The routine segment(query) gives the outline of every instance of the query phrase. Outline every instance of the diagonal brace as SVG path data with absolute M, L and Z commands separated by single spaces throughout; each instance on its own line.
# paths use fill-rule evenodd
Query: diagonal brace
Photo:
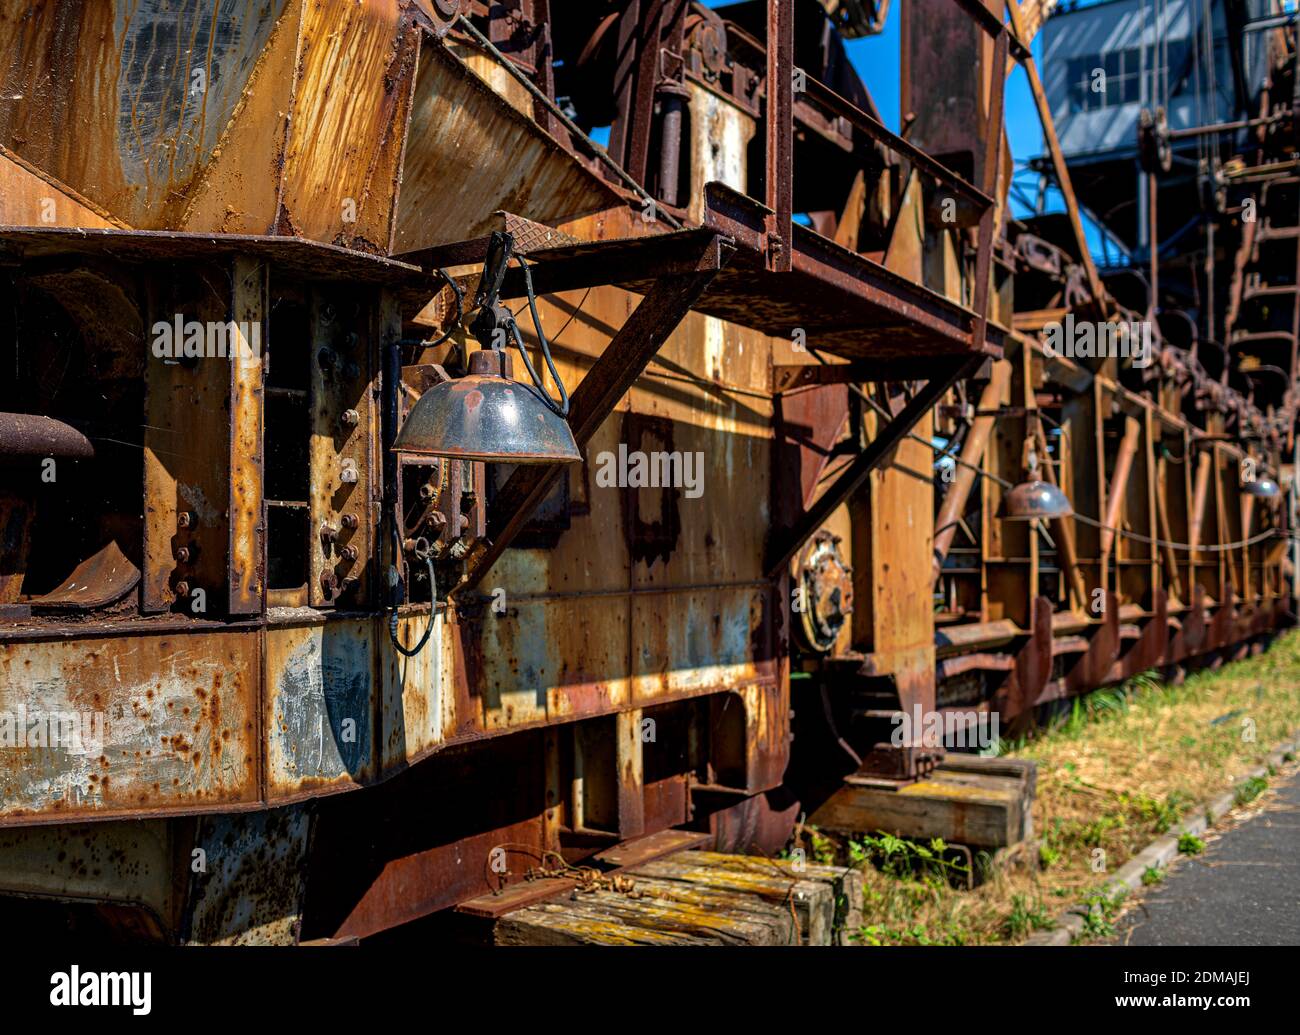
M 774 536 L 768 551 L 765 567 L 768 578 L 777 578 L 799 550 L 841 504 L 860 488 L 870 474 L 956 382 L 972 375 L 988 359 L 983 354 L 959 359 L 944 372 L 929 379 L 892 421 L 880 428 L 876 436 L 828 489 L 822 494 L 793 526 L 778 537 Z

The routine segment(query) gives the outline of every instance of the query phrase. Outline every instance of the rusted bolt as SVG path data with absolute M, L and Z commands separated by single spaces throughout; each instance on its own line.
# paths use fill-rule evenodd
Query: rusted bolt
M 196 516 L 191 512 L 183 511 L 178 513 L 177 518 L 178 527 L 182 529 L 187 529 L 196 527 L 197 523 Z
M 175 590 L 177 597 L 188 597 L 190 593 L 190 589 L 187 582 L 181 581 L 176 584 Z
M 183 564 L 187 564 L 191 561 L 192 555 L 191 549 L 185 546 L 181 546 L 176 551 L 176 557 L 179 563 Z
M 358 480 L 358 474 L 357 469 L 353 466 L 349 465 L 342 468 L 340 475 L 340 479 L 343 484 L 355 484 Z
M 440 532 L 447 525 L 447 516 L 440 511 L 434 511 L 429 516 L 428 520 L 430 525 L 436 530 Z
M 349 545 L 341 548 L 339 552 L 343 559 L 350 562 L 356 562 L 358 555 L 358 551 L 356 547 Z
M 322 590 L 327 594 L 332 594 L 338 584 L 334 573 L 329 571 L 325 571 L 321 573 L 320 579 Z
M 347 513 L 342 515 L 341 522 L 343 528 L 349 530 L 355 530 L 359 525 L 359 520 L 356 514 L 352 513 Z
M 419 486 L 418 493 L 421 499 L 426 500 L 432 499 L 436 492 L 435 488 L 432 484 L 426 483 Z
M 337 539 L 339 534 L 338 529 L 328 524 L 323 522 L 320 531 L 321 538 L 326 541 L 333 541 Z
M 340 416 L 340 420 L 343 425 L 349 427 L 355 427 L 359 422 L 359 413 L 354 409 L 346 409 Z

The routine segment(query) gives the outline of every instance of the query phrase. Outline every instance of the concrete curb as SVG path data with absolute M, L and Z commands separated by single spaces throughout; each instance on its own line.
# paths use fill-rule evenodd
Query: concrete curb
M 1234 784 L 1231 789 L 1206 804 L 1195 817 L 1180 825 L 1177 833 L 1165 835 L 1152 842 L 1120 868 L 1104 887 L 1103 892 L 1109 901 L 1114 902 L 1142 887 L 1142 875 L 1149 866 L 1163 867 L 1179 855 L 1178 847 L 1179 839 L 1183 833 L 1198 835 L 1236 808 L 1236 792 L 1253 778 L 1267 776 L 1269 768 L 1281 767 L 1285 754 L 1296 753 L 1300 744 L 1300 730 L 1293 732 L 1293 739 L 1280 745 L 1270 753 L 1265 764 L 1250 771 Z M 1028 946 L 1068 946 L 1085 931 L 1085 918 L 1074 905 L 1060 914 L 1052 930 L 1039 932 L 1019 944 Z

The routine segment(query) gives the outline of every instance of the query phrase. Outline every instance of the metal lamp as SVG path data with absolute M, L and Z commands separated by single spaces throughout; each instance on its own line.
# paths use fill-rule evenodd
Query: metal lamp
M 1001 517 L 1007 520 L 1030 520 L 1064 518 L 1074 514 L 1070 500 L 1060 488 L 1037 477 L 1038 461 L 1037 454 L 1031 444 L 1028 450 L 1028 479 L 1012 488 L 1003 498 Z
M 1274 499 L 1280 494 L 1280 488 L 1275 481 L 1265 476 L 1243 482 L 1242 489 L 1246 494 L 1257 498 Z
M 522 256 L 514 256 L 523 270 L 529 305 L 544 361 L 561 394 L 558 403 L 550 398 L 530 360 L 513 314 L 497 300 L 513 250 L 513 237 L 497 231 L 490 240 L 483 274 L 474 303 L 479 312 L 470 328 L 483 347 L 469 357 L 467 375 L 436 384 L 421 395 L 397 435 L 392 449 L 407 454 L 515 464 L 573 463 L 583 459 L 567 421 L 569 398 L 551 357 L 536 306 L 530 270 Z M 511 340 L 517 345 L 532 383 L 514 382 L 511 355 L 500 344 Z
M 413 454 L 516 464 L 574 462 L 582 459 L 567 421 L 537 395 L 533 387 L 512 380 L 512 356 L 501 350 L 483 349 L 471 354 L 468 375 L 434 385 L 417 400 L 395 441 L 394 450 Z

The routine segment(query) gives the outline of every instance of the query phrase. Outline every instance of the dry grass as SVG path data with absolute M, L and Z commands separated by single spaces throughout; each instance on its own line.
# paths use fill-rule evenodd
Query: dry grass
M 1279 637 L 1268 651 L 1254 658 L 1190 676 L 1182 686 L 1167 686 L 1141 676 L 1122 688 L 1102 690 L 1081 699 L 1049 729 L 1026 743 L 1004 746 L 1005 753 L 1039 762 L 1038 793 L 1034 808 L 1035 843 L 1022 846 L 1017 864 L 993 870 L 981 886 L 969 892 L 953 868 L 938 861 L 957 857 L 932 847 L 902 846 L 893 839 L 835 840 L 809 830 L 805 840 L 810 855 L 825 861 L 850 861 L 861 865 L 866 876 L 865 924 L 858 939 L 865 944 L 973 944 L 1017 941 L 1050 922 L 1065 907 L 1089 902 L 1105 879 L 1160 834 L 1175 831 L 1181 818 L 1238 781 L 1300 726 L 1300 629 Z M 1113 909 L 1095 909 L 1093 935 L 1107 934 Z

